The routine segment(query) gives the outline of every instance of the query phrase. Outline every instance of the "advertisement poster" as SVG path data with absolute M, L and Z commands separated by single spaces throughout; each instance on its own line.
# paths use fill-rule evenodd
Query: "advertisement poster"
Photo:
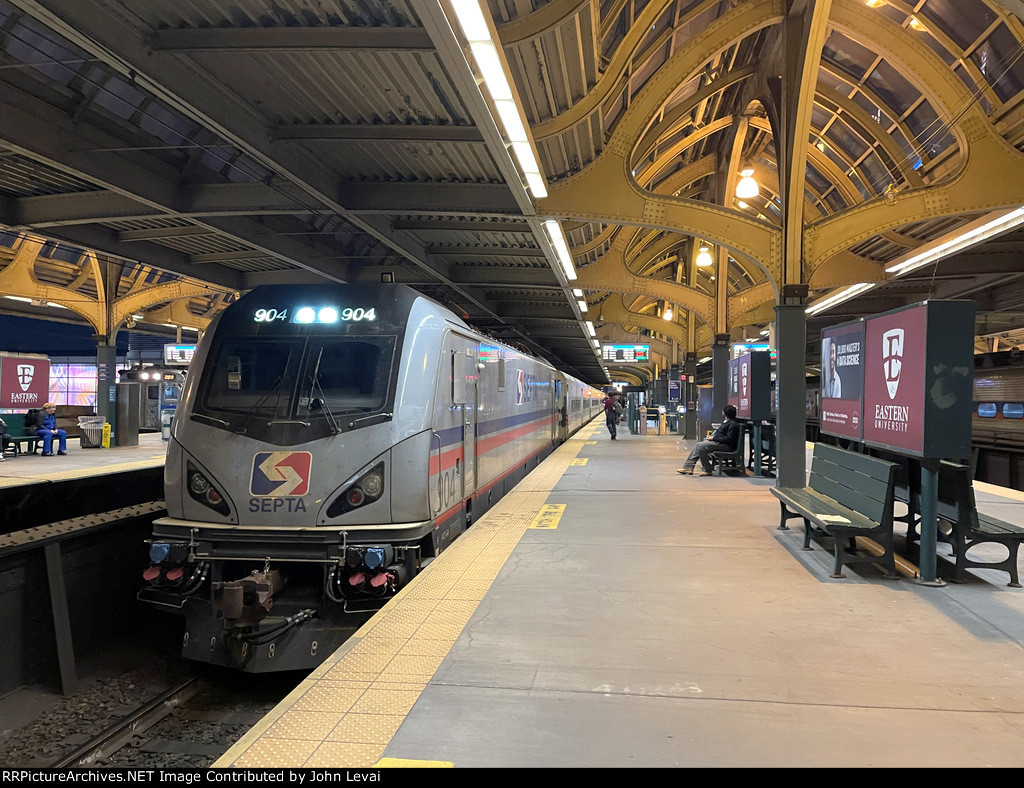
M 7 357 L 0 357 L 0 408 L 15 409 L 41 408 L 47 401 L 49 393 L 49 379 L 50 367 L 49 360 L 29 357 Z
M 824 433 L 861 440 L 863 433 L 864 350 L 865 325 L 862 320 L 829 328 L 822 331 L 821 368 L 821 407 L 820 428 Z
M 735 407 L 739 410 L 739 359 L 730 359 L 728 362 L 728 392 L 727 403 Z
M 751 354 L 745 354 L 735 360 L 738 370 L 737 393 L 737 419 L 751 419 Z
M 916 454 L 923 453 L 925 410 L 925 394 L 928 311 L 925 305 L 884 314 L 868 319 L 865 328 L 863 434 L 864 440 L 883 446 Z

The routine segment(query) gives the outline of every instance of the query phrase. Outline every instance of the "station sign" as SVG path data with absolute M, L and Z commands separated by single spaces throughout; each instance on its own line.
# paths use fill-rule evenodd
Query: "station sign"
M 192 362 L 197 347 L 195 344 L 187 345 L 177 345 L 169 344 L 164 346 L 164 363 L 169 364 L 179 364 L 186 365 Z
M 15 409 L 41 408 L 48 401 L 50 364 L 49 359 L 44 357 L 16 356 L 2 356 L 0 360 L 0 408 Z
M 634 345 L 606 345 L 602 345 L 602 359 L 606 361 L 612 361 L 626 363 L 644 363 L 650 361 L 650 346 L 638 344 Z

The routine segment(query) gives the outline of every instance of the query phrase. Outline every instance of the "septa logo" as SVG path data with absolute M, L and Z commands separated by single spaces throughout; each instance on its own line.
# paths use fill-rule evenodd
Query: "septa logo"
M 28 391 L 35 374 L 35 366 L 31 364 L 17 364 L 17 378 L 22 391 Z
M 521 405 L 525 403 L 526 399 L 526 387 L 525 374 L 523 370 L 517 370 L 517 395 L 516 404 Z
M 894 328 L 885 332 L 882 337 L 882 359 L 886 375 L 885 380 L 890 399 L 895 399 L 900 380 L 904 347 L 904 328 Z
M 308 492 L 310 477 L 312 456 L 310 452 L 300 451 L 279 451 L 277 452 L 262 452 L 254 454 L 250 487 L 250 494 L 259 497 L 303 496 Z

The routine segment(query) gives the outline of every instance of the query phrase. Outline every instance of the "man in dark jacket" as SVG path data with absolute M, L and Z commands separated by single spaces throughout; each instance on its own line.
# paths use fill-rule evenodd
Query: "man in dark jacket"
M 711 456 L 714 452 L 727 451 L 732 452 L 736 450 L 740 434 L 740 424 L 736 419 L 736 407 L 727 404 L 723 410 L 725 419 L 709 439 L 697 443 L 694 447 L 682 468 L 677 469 L 680 474 L 693 475 L 697 460 L 700 459 L 703 470 L 700 476 L 711 476 L 713 462 Z

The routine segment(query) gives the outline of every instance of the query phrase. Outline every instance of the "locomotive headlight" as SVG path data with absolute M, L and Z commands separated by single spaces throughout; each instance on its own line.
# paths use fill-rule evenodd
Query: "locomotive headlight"
M 322 323 L 334 323 L 338 321 L 339 316 L 338 309 L 331 307 L 325 307 L 320 309 L 318 316 L 318 321 Z
M 384 482 L 382 466 L 379 466 L 360 479 L 359 484 L 366 496 L 373 500 L 375 500 L 380 497 L 383 491 Z
M 313 323 L 316 319 L 316 311 L 311 307 L 302 307 L 297 312 L 295 318 L 295 322 L 300 323 Z
M 191 498 L 221 514 L 226 516 L 230 514 L 230 508 L 221 493 L 205 475 L 191 462 L 186 462 L 187 489 Z
M 205 496 L 211 487 L 210 483 L 199 471 L 193 471 L 189 476 L 189 491 L 198 496 Z
M 381 499 L 384 492 L 384 463 L 379 463 L 352 484 L 338 497 L 329 506 L 326 513 L 328 517 L 335 517 Z

